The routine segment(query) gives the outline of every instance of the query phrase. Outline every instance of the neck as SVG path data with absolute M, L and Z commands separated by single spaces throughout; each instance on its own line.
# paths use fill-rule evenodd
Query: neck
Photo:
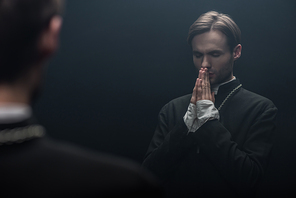
M 18 103 L 29 104 L 30 98 L 28 89 L 27 89 L 23 86 L 16 84 L 10 85 L 12 84 L 1 84 L 0 87 L 0 104 L 3 103 Z
M 4 82 L 5 83 L 0 83 L 0 103 L 21 103 L 25 104 L 30 105 L 33 95 L 37 89 L 38 89 L 41 82 L 42 74 L 43 73 L 42 69 L 43 69 L 41 64 L 37 64 L 32 66 L 31 66 L 29 71 L 27 72 L 21 77 L 14 82 L 10 83 Z
M 229 80 L 220 84 L 211 86 L 212 93 L 213 91 L 215 94 L 216 96 L 219 89 L 220 86 L 228 83 L 236 79 L 236 77 L 235 76 L 231 76 L 233 77 Z

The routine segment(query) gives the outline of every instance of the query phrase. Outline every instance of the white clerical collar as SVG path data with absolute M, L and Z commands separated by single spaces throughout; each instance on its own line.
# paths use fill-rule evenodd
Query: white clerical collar
M 25 120 L 31 117 L 32 113 L 32 111 L 31 107 L 25 104 L 15 103 L 0 103 L 0 124 L 7 124 L 24 121 Z
M 231 80 L 228 81 L 215 86 L 211 87 L 212 92 L 216 93 L 214 94 L 217 95 L 218 91 L 220 86 L 228 83 L 234 80 L 236 80 L 236 79 L 235 75 Z

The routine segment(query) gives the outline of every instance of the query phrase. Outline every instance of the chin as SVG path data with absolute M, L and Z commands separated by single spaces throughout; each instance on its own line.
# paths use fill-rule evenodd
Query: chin
M 214 79 L 209 79 L 211 85 L 213 85 L 217 84 Z

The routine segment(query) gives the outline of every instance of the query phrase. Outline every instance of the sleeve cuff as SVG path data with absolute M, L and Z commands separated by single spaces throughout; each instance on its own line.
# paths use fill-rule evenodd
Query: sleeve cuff
M 205 123 L 209 120 L 219 119 L 219 113 L 217 109 L 215 107 L 213 102 L 209 100 L 199 100 L 201 101 L 197 101 L 196 105 L 195 105 L 191 103 L 189 104 L 188 109 L 184 117 L 183 118 L 186 125 L 189 131 L 187 132 L 194 132 L 198 129 Z

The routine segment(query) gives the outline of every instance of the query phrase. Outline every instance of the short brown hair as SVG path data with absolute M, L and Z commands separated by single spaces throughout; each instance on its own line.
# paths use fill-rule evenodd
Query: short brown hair
M 36 43 L 41 31 L 48 26 L 51 18 L 56 15 L 60 14 L 62 0 L 0 0 L 0 82 L 12 82 L 29 69 L 30 64 L 37 59 L 38 55 Z
M 230 16 L 226 14 L 219 13 L 215 11 L 209 11 L 209 12 L 202 14 L 191 26 L 189 30 L 187 41 L 190 46 L 194 37 L 194 36 L 207 32 L 211 30 L 218 30 L 225 34 L 227 38 L 228 45 L 230 49 L 231 53 L 232 52 L 235 46 L 241 43 L 241 32 L 239 28 L 236 23 L 232 20 Z

